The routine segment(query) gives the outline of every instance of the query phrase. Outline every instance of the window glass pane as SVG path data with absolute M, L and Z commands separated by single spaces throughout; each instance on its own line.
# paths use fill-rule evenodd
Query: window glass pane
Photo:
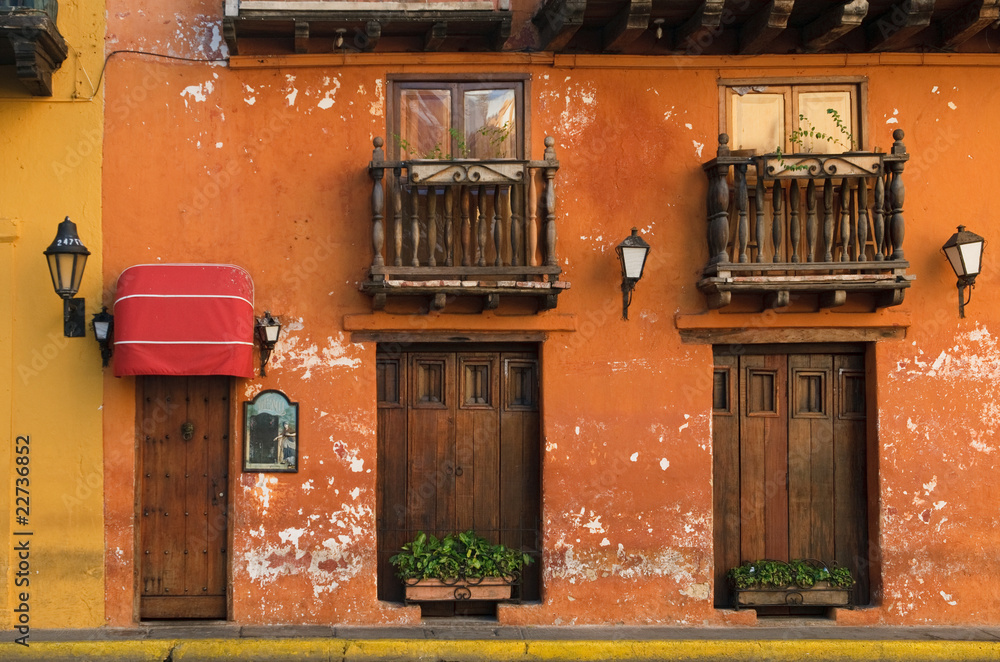
M 401 160 L 420 158 L 441 158 L 450 153 L 451 145 L 449 130 L 451 126 L 451 92 L 446 90 L 403 89 L 400 98 L 400 135 L 396 138 L 399 144 L 399 156 Z
M 805 119 L 797 118 L 798 127 L 808 131 L 811 127 L 818 133 L 826 134 L 830 139 L 819 139 L 804 135 L 801 146 L 796 146 L 795 151 L 819 153 L 839 153 L 853 149 L 851 143 L 853 137 L 851 103 L 851 95 L 849 91 L 830 91 L 828 92 L 803 92 L 798 95 L 798 111 Z M 837 112 L 843 129 L 838 127 L 831 109 Z
M 784 124 L 785 110 L 785 98 L 783 94 L 757 93 L 741 96 L 734 94 L 732 98 L 732 131 L 730 148 L 738 150 L 755 149 L 760 153 L 773 152 L 777 147 L 785 148 L 785 128 Z
M 466 91 L 464 97 L 465 146 L 467 153 L 459 156 L 484 159 L 495 158 L 516 158 L 516 128 L 517 122 L 516 114 L 515 93 L 513 89 Z

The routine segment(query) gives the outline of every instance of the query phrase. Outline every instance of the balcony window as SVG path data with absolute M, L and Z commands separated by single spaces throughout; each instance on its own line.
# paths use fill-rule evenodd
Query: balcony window
M 521 82 L 475 83 L 427 83 L 409 82 L 397 84 L 396 114 L 391 134 L 393 138 L 390 153 L 404 160 L 461 158 L 484 159 L 522 159 L 523 86 Z

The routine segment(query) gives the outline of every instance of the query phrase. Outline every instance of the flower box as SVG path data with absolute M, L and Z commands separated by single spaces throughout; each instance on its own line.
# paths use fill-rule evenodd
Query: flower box
M 819 581 L 811 587 L 805 588 L 797 586 L 790 586 L 783 588 L 734 589 L 737 607 L 774 606 L 825 606 L 842 607 L 851 605 L 851 590 L 847 588 L 831 587 L 827 581 Z
M 487 577 L 482 579 L 462 580 L 447 580 L 433 579 L 409 580 L 405 582 L 405 592 L 406 600 L 413 602 L 436 601 L 497 600 L 509 600 L 512 594 L 510 582 L 501 577 Z

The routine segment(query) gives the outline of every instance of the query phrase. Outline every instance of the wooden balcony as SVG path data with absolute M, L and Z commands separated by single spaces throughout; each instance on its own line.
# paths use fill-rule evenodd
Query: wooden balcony
M 558 294 L 570 285 L 561 281 L 556 251 L 556 204 L 555 175 L 559 168 L 552 137 L 545 138 L 544 160 L 427 160 L 385 161 L 382 138 L 376 137 L 369 172 L 372 179 L 372 232 L 373 260 L 362 290 L 373 297 L 373 308 L 382 310 L 391 296 L 426 296 L 431 309 L 440 310 L 457 297 L 478 297 L 484 310 L 497 308 L 502 297 L 530 297 L 536 299 L 538 311 L 555 308 Z
M 0 65 L 14 65 L 15 74 L 33 96 L 53 96 L 52 75 L 61 65 L 68 55 L 68 47 L 56 25 L 58 5 L 54 0 L 0 0 Z
M 702 165 L 709 177 L 708 202 L 708 246 L 710 258 L 697 287 L 706 295 L 710 309 L 730 305 L 733 293 L 760 296 L 766 309 L 788 306 L 794 293 L 815 297 L 819 309 L 845 304 L 848 293 L 865 293 L 875 308 L 898 305 L 913 278 L 905 273 L 909 263 L 904 259 L 903 168 L 909 157 L 902 141 L 904 131 L 896 129 L 890 154 L 863 152 L 856 153 L 746 156 L 730 153 L 727 134 L 721 134 L 717 157 Z

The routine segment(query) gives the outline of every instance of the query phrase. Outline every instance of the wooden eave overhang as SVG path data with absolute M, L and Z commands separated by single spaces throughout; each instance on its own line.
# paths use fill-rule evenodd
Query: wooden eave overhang
M 54 22 L 46 12 L 30 9 L 29 10 L 5 11 L 0 12 L 0 65 L 14 65 L 17 78 L 21 81 L 33 96 L 52 96 L 52 73 L 59 68 L 68 55 L 68 47 Z
M 843 0 L 836 2 L 813 2 L 806 0 L 565 0 L 541 0 L 532 20 L 539 33 L 538 50 L 592 53 L 619 52 L 656 55 L 741 55 L 807 53 L 851 53 L 901 51 L 942 52 L 996 52 L 999 39 L 1000 0 Z
M 223 26 L 225 39 L 231 55 L 241 55 L 241 45 L 253 40 L 255 54 L 282 52 L 300 53 L 349 51 L 357 52 L 413 50 L 432 51 L 447 50 L 500 51 L 510 35 L 512 11 L 495 9 L 491 2 L 472 1 L 423 3 L 415 2 L 338 1 L 334 2 L 288 0 L 277 2 L 265 0 L 226 0 Z

